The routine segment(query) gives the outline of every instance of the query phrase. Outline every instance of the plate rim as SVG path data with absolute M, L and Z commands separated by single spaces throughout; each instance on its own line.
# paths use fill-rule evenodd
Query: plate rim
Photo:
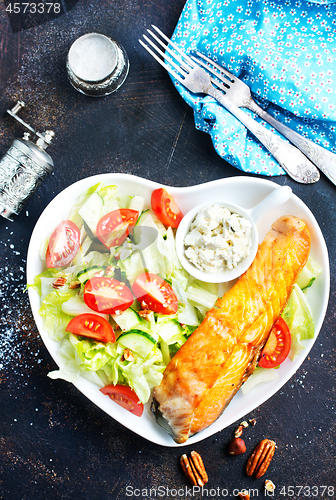
M 154 435 L 150 437 L 142 434 L 139 424 L 139 420 L 135 420 L 133 425 L 125 424 L 125 411 L 117 405 L 112 405 L 112 411 L 108 411 L 106 403 L 107 398 L 98 391 L 92 396 L 91 391 L 98 386 L 81 375 L 78 382 L 73 384 L 78 390 L 97 406 L 115 420 L 144 439 L 156 444 L 166 447 L 177 447 L 195 444 L 219 432 L 258 407 L 267 401 L 288 382 L 305 360 L 318 337 L 324 321 L 329 301 L 330 287 L 330 267 L 327 247 L 320 227 L 312 212 L 299 197 L 292 193 L 294 200 L 304 211 L 308 211 L 315 230 L 319 237 L 318 241 L 322 252 L 325 276 L 323 290 L 324 294 L 322 311 L 320 312 L 315 335 L 304 350 L 299 363 L 295 370 L 289 370 L 289 375 L 281 376 L 276 380 L 272 381 L 272 389 L 267 391 L 268 396 L 254 398 L 253 409 L 248 404 L 244 413 L 230 418 L 221 426 L 222 415 L 208 428 L 192 437 L 185 443 L 178 444 L 155 422 L 154 417 L 152 423 L 155 427 Z M 27 284 L 31 282 L 32 275 L 31 262 L 36 251 L 33 247 L 35 239 L 39 229 L 48 213 L 61 198 L 80 187 L 76 196 L 97 182 L 112 182 L 116 184 L 121 181 L 135 183 L 146 187 L 146 189 L 161 187 L 166 188 L 177 200 L 184 191 L 199 193 L 214 186 L 235 184 L 239 185 L 247 182 L 254 186 L 260 186 L 271 189 L 280 185 L 270 180 L 253 177 L 246 175 L 223 178 L 189 186 L 171 186 L 130 174 L 111 172 L 113 173 L 97 174 L 83 178 L 71 184 L 61 191 L 49 202 L 40 215 L 33 229 L 28 246 L 26 269 Z M 40 298 L 35 290 L 29 287 L 28 294 L 31 308 L 35 323 L 45 347 L 57 365 L 57 359 L 49 347 L 51 342 L 57 344 L 40 326 L 43 322 L 34 305 Z M 149 402 L 145 406 L 145 414 L 150 415 Z M 71 204 L 73 205 L 75 197 Z

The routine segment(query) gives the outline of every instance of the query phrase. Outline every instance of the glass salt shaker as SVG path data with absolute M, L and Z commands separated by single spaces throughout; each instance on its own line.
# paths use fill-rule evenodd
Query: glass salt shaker
M 101 97 L 115 92 L 123 83 L 128 75 L 129 67 L 129 62 L 127 54 L 125 50 L 119 43 L 107 36 L 99 33 L 88 33 L 78 38 L 71 46 L 67 58 L 66 67 L 69 80 L 73 87 L 80 92 L 86 95 L 94 97 Z

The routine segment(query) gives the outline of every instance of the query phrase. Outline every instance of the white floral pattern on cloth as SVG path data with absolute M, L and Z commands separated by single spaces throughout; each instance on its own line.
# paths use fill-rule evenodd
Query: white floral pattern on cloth
M 317 0 L 310 2 L 303 0 L 187 0 L 172 38 L 184 51 L 189 52 L 196 49 L 222 65 L 242 80 L 251 88 L 253 96 L 260 105 L 275 117 L 310 140 L 331 151 L 336 152 L 336 0 Z M 278 163 L 258 141 L 246 130 L 244 126 L 211 97 L 192 94 L 180 84 L 173 79 L 177 89 L 186 102 L 193 108 L 196 128 L 210 134 L 217 153 L 229 163 L 246 172 L 273 176 L 285 173 Z M 245 108 L 245 112 L 276 133 L 269 125 Z

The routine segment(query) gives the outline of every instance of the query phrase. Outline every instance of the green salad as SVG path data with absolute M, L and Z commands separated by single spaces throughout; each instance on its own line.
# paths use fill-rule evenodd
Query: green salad
M 218 296 L 218 285 L 208 284 L 198 281 L 187 273 L 180 264 L 175 251 L 174 229 L 163 224 L 150 209 L 146 208 L 144 197 L 119 195 L 117 186 L 106 186 L 98 183 L 81 195 L 75 203 L 66 222 L 69 241 L 79 237 L 80 246 L 76 254 L 68 263 L 61 259 L 57 263 L 48 258 L 52 236 L 41 243 L 41 258 L 47 261 L 48 268 L 35 278 L 34 286 L 41 296 L 40 314 L 44 320 L 44 327 L 52 339 L 60 341 L 58 356 L 59 369 L 49 374 L 52 378 L 61 378 L 75 383 L 81 374 L 102 385 L 111 384 L 123 384 L 133 388 L 142 403 L 148 402 L 152 388 L 160 383 L 164 369 L 171 358 L 201 322 L 207 310 L 213 306 Z M 147 272 L 157 276 L 166 281 L 176 298 L 177 309 L 166 314 L 164 308 L 158 312 L 142 307 L 141 300 L 134 298 L 129 306 L 124 310 L 106 314 L 102 306 L 100 312 L 92 310 L 84 300 L 85 288 L 92 279 L 108 278 L 125 284 L 131 290 L 138 277 Z M 132 233 L 120 244 L 108 247 L 100 240 L 106 241 L 97 231 L 98 223 L 108 214 L 122 210 L 139 212 Z M 67 326 L 74 317 L 93 313 L 108 321 L 115 334 L 115 342 L 102 342 L 67 331 Z M 141 235 L 141 227 L 144 235 L 145 245 L 134 242 L 134 234 Z M 106 301 L 113 299 L 113 292 L 105 289 Z M 79 235 L 69 234 L 72 229 L 70 222 L 76 225 Z M 113 231 L 115 239 L 124 231 L 124 227 Z M 55 247 L 52 252 L 57 255 L 62 253 Z M 67 245 L 62 241 L 55 246 Z

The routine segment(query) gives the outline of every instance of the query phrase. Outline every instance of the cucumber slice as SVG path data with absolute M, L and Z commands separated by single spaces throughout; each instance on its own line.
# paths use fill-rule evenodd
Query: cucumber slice
M 312 285 L 316 278 L 315 277 L 309 269 L 305 266 L 302 270 L 297 280 L 297 284 L 302 290 L 306 290 L 308 288 Z
M 145 219 L 148 215 L 150 212 L 148 208 L 147 210 L 143 211 L 138 218 L 137 222 L 136 222 L 135 226 L 140 225 L 142 225 Z
M 111 315 L 115 321 L 120 327 L 124 332 L 136 329 L 149 334 L 157 341 L 159 337 L 154 330 L 155 330 L 155 320 L 153 315 L 153 321 L 149 321 L 142 318 L 139 315 L 133 308 L 134 304 L 133 303 L 132 307 L 123 312 L 121 315 Z
M 121 334 L 117 341 L 118 344 L 133 351 L 137 353 L 145 359 L 151 350 L 152 350 L 156 343 L 155 339 L 147 333 L 140 330 L 133 330 Z
M 103 205 L 104 207 L 104 202 L 102 198 L 99 194 L 95 192 L 91 195 L 78 212 L 95 237 L 96 235 L 96 228 L 99 221 L 102 215 Z
M 88 269 L 81 271 L 77 274 L 77 278 L 83 285 L 97 273 L 101 271 L 105 271 L 105 267 L 93 266 Z
M 155 215 L 148 210 L 144 212 L 144 216 L 142 218 L 141 216 L 141 221 L 138 221 L 139 225 L 143 225 L 156 228 L 161 236 L 165 235 L 167 231 L 165 227 L 159 220 Z
M 138 325 L 140 321 L 140 317 L 139 316 L 133 309 L 129 308 L 119 315 L 112 315 L 112 316 L 115 321 L 123 331 L 127 331 L 132 329 L 137 325 Z
M 142 212 L 145 204 L 145 198 L 140 196 L 133 196 L 131 200 L 128 208 L 139 212 L 139 216 Z
M 156 330 L 161 339 L 169 345 L 173 344 L 180 340 L 183 335 L 183 330 L 178 321 L 174 319 L 158 318 L 157 323 L 157 328 Z
M 297 282 L 297 284 L 302 290 L 306 291 L 313 283 L 322 271 L 322 269 L 319 264 L 310 257 L 309 258 L 305 266 L 299 275 Z

